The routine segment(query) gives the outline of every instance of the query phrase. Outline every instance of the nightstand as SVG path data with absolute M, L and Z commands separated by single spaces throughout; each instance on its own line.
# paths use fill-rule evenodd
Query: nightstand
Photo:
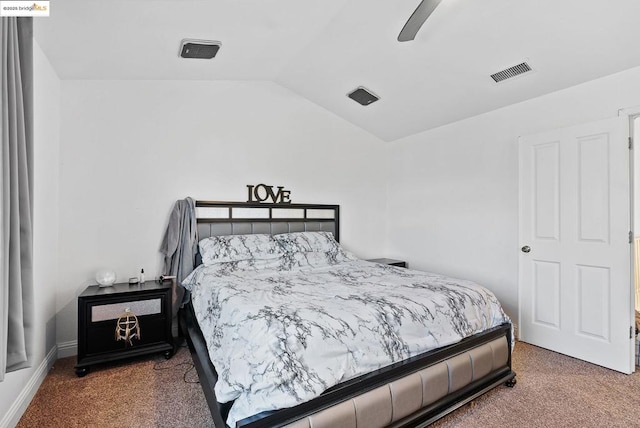
M 381 258 L 377 259 L 369 259 L 366 261 L 377 263 L 407 268 L 407 264 L 405 261 L 386 258 Z
M 171 330 L 171 282 L 158 283 L 153 281 L 148 281 L 143 284 L 128 285 L 128 283 L 116 284 L 107 287 L 89 286 L 78 298 L 78 349 L 76 374 L 81 377 L 87 374 L 90 366 L 153 353 L 164 352 L 167 359 L 171 357 L 175 351 Z M 118 340 L 116 331 L 120 318 L 120 325 L 126 327 L 125 323 L 129 322 L 130 327 L 135 328 L 134 319 L 137 318 L 139 337 L 133 337 L 130 341 Z M 135 317 L 121 317 L 128 309 Z

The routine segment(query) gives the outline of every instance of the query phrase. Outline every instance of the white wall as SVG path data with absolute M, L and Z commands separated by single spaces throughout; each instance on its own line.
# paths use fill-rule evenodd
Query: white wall
M 284 186 L 290 190 L 292 202 L 330 203 L 341 204 L 341 240 L 347 248 L 364 257 L 384 256 L 385 182 L 381 141 L 332 114 L 277 85 L 265 82 L 141 81 L 63 81 L 60 193 L 60 284 L 58 296 L 58 343 L 65 343 L 76 339 L 76 296 L 88 285 L 94 283 L 94 273 L 101 267 L 112 267 L 123 282 L 144 268 L 148 279 L 161 274 L 160 245 L 170 210 L 176 200 L 188 196 L 198 199 L 246 201 L 246 185 L 263 183 Z
M 58 175 L 60 104 L 60 81 L 38 44 L 34 42 L 34 124 L 35 128 L 34 141 L 34 283 L 35 290 L 34 355 L 32 367 L 7 374 L 4 381 L 0 383 L 0 426 L 13 426 L 22 414 L 46 373 L 50 365 L 55 359 L 56 332 L 55 319 L 55 305 L 58 274 L 57 262 L 58 242 Z
M 616 116 L 619 109 L 640 104 L 640 67 L 627 71 L 419 134 L 395 142 L 388 147 L 389 168 L 388 199 L 389 211 L 388 254 L 406 259 L 413 268 L 423 269 L 475 280 L 494 291 L 511 317 L 517 321 L 517 292 L 519 243 L 518 238 L 518 136 Z

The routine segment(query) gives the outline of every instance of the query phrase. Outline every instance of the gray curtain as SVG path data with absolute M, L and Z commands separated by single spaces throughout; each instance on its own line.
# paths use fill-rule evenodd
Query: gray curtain
M 0 33 L 2 37 L 0 78 L 2 87 L 1 91 L 0 148 L 1 207 L 2 232 L 0 236 L 0 291 L 3 298 L 3 306 L 1 323 L 2 329 L 0 350 L 6 358 L 0 357 L 0 379 L 8 372 L 31 365 L 33 321 L 33 250 L 32 246 L 33 192 L 33 83 L 32 18 L 0 17 Z

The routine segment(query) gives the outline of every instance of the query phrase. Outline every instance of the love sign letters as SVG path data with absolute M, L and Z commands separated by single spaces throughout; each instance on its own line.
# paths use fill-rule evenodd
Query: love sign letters
M 268 200 L 273 203 L 289 204 L 291 203 L 289 190 L 284 190 L 284 186 L 277 186 L 277 191 L 274 191 L 274 186 L 262 184 L 256 185 L 247 185 L 248 193 L 248 198 L 247 202 L 264 202 Z

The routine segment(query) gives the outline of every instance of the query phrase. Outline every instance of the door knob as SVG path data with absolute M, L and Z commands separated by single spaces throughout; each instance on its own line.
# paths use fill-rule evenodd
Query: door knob
M 531 250 L 532 249 L 528 246 L 526 245 L 521 248 L 521 251 L 525 253 L 529 253 Z

